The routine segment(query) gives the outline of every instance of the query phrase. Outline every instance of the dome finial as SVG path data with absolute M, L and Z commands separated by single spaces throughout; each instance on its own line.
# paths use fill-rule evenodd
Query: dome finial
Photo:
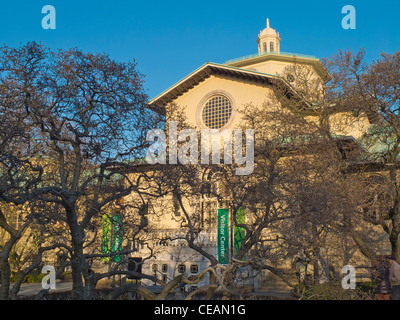
M 280 39 L 279 33 L 276 32 L 276 30 L 270 27 L 270 22 L 268 17 L 266 20 L 266 28 L 260 31 L 259 35 L 257 39 L 258 47 L 259 54 L 268 53 L 280 53 L 280 43 L 281 37 Z

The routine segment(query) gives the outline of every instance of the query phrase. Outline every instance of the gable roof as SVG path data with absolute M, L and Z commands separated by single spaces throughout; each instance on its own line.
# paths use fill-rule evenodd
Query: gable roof
M 311 65 L 319 75 L 326 83 L 332 79 L 332 77 L 322 62 L 316 57 L 311 55 L 307 55 L 295 53 L 283 52 L 267 52 L 269 53 L 253 54 L 229 60 L 224 63 L 226 65 L 243 68 L 244 67 L 268 61 L 277 61 L 293 63 Z
M 300 98 L 300 97 L 289 83 L 281 76 L 269 74 L 253 70 L 250 70 L 222 64 L 208 62 L 203 65 L 178 82 L 148 102 L 149 108 L 161 113 L 165 114 L 164 106 L 171 102 L 212 75 L 231 76 L 238 79 L 254 81 L 254 82 L 262 84 L 273 84 L 279 81 L 285 83 L 290 88 L 290 92 Z

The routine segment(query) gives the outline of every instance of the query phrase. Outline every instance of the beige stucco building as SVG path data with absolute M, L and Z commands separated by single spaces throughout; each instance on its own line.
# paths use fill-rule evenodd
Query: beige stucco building
M 261 30 L 256 40 L 254 49 L 258 49 L 258 53 L 227 61 L 221 64 L 208 62 L 198 68 L 154 98 L 149 103 L 150 107 L 165 114 L 167 105 L 173 104 L 183 107 L 187 120 L 194 129 L 205 129 L 232 130 L 241 126 L 241 116 L 240 110 L 249 104 L 256 106 L 268 107 L 269 100 L 274 94 L 274 86 L 286 86 L 295 96 L 297 83 L 296 74 L 288 73 L 291 67 L 299 65 L 308 68 L 310 79 L 319 83 L 322 89 L 326 82 L 330 80 L 331 76 L 319 59 L 310 55 L 288 53 L 281 51 L 280 42 L 281 38 L 278 32 L 271 28 L 268 19 L 266 28 Z M 182 272 L 196 274 L 203 270 L 209 265 L 209 261 L 202 256 L 186 246 L 184 240 L 178 240 L 165 243 L 154 243 L 157 259 L 146 260 L 141 269 L 144 273 L 161 275 L 165 281 Z M 332 130 L 335 135 L 358 139 L 367 129 L 369 124 L 367 119 L 355 123 L 350 121 L 347 127 L 335 125 L 342 116 L 336 113 L 332 115 Z M 180 232 L 180 223 L 171 215 L 155 218 L 152 223 L 158 231 L 161 239 L 163 234 L 167 237 Z M 217 251 L 217 231 L 215 223 L 202 233 L 201 240 L 204 249 L 216 255 Z M 209 199 L 208 209 L 211 215 L 221 206 L 215 199 Z M 261 272 L 259 277 L 253 280 L 254 289 L 259 290 L 264 276 Z M 148 252 L 147 247 L 141 247 L 135 256 L 145 257 Z M 207 277 L 196 286 L 205 285 L 208 281 Z M 314 116 L 308 116 L 312 122 Z

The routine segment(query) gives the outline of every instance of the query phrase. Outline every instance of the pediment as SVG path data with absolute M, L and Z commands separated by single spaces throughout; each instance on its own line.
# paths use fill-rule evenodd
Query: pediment
M 257 85 L 263 86 L 268 85 L 276 85 L 278 82 L 283 83 L 288 86 L 288 93 L 301 99 L 291 85 L 283 78 L 277 75 L 273 75 L 257 71 L 213 63 L 206 63 L 165 91 L 151 100 L 148 104 L 148 107 L 158 112 L 165 113 L 164 107 L 178 98 L 211 76 L 228 77 L 233 78 L 238 81 L 251 82 Z

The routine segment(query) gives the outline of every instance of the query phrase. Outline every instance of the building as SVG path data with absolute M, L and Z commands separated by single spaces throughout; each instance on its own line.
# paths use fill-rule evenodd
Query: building
M 233 130 L 239 128 L 242 120 L 240 109 L 249 104 L 260 106 L 268 105 L 268 99 L 275 94 L 274 86 L 285 86 L 292 96 L 298 95 L 296 88 L 298 84 L 295 74 L 287 71 L 296 66 L 301 66 L 308 69 L 310 79 L 322 87 L 330 80 L 331 76 L 319 59 L 310 55 L 289 53 L 281 51 L 281 38 L 278 32 L 270 26 L 268 18 L 266 28 L 260 31 L 256 41 L 258 53 L 235 59 L 229 60 L 221 64 L 208 62 L 192 72 L 187 76 L 154 98 L 149 103 L 149 107 L 165 114 L 167 106 L 172 105 L 183 106 L 186 119 L 191 126 L 197 129 Z M 157 241 L 153 241 L 157 259 L 146 260 L 143 264 L 142 273 L 155 275 L 167 281 L 180 273 L 197 274 L 206 269 L 210 263 L 205 257 L 188 248 L 184 240 L 179 239 L 180 225 L 172 215 L 179 214 L 171 205 L 171 212 L 175 212 L 171 215 L 158 219 L 154 222 L 158 234 Z M 207 203 L 202 204 L 209 215 L 214 216 L 213 222 L 201 235 L 199 240 L 205 250 L 216 256 L 218 255 L 217 209 L 225 207 L 222 203 L 213 199 L 207 199 Z M 359 138 L 367 129 L 369 124 L 367 119 L 355 125 L 344 128 L 339 126 L 335 127 L 335 117 L 340 118 L 341 114 L 333 114 L 331 119 L 333 124 L 332 130 L 334 134 L 349 141 Z M 140 259 L 148 255 L 148 247 L 138 247 L 135 257 Z M 257 290 L 261 286 L 263 274 L 252 279 L 251 285 Z M 191 289 L 207 284 L 209 280 L 207 276 L 202 281 Z M 159 239 L 170 238 L 175 234 L 177 240 L 171 241 L 163 241 Z M 170 199 L 172 204 L 175 199 Z

